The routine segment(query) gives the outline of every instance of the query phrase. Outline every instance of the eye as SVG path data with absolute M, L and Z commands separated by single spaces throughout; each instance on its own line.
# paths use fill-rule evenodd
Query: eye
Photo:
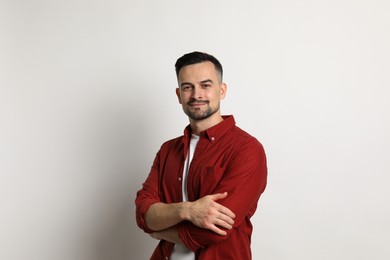
M 208 88 L 212 86 L 209 84 L 203 84 L 202 87 L 204 88 Z
M 183 91 L 190 90 L 191 88 L 191 86 L 189 85 L 183 85 L 182 88 Z

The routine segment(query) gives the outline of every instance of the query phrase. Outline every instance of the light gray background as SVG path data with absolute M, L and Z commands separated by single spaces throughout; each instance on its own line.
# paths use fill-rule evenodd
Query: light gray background
M 177 58 L 186 52 L 197 50 L 211 52 L 224 64 L 228 94 L 221 107 L 224 114 L 234 114 L 238 125 L 258 138 L 266 148 L 269 165 L 269 183 L 254 217 L 253 250 L 254 259 L 281 260 L 311 260 L 315 259 L 344 260 L 390 259 L 390 190 L 390 90 L 389 72 L 390 68 L 390 2 L 386 0 L 341 0 L 187 1 L 183 0 L 37 1 L 0 0 L 0 260 L 101 260 L 148 259 L 156 243 L 136 227 L 134 201 L 136 192 L 147 175 L 156 152 L 163 141 L 180 135 L 188 122 L 176 100 L 174 92 L 176 81 L 173 65 Z

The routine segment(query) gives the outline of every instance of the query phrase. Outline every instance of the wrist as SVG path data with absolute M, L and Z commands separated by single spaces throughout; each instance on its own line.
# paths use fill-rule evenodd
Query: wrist
M 190 202 L 182 202 L 181 204 L 180 202 L 179 211 L 179 216 L 181 220 L 191 221 L 190 220 Z

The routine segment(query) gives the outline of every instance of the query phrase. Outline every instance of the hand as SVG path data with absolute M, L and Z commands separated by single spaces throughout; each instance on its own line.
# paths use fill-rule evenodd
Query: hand
M 225 192 L 206 196 L 191 203 L 189 209 L 189 215 L 188 220 L 192 222 L 195 225 L 202 228 L 208 229 L 220 235 L 227 235 L 226 231 L 219 228 L 220 227 L 231 230 L 234 223 L 235 214 L 231 210 L 216 202 L 217 200 L 225 198 L 227 196 L 227 192 Z
M 159 235 L 158 237 L 158 232 L 155 232 L 153 233 L 148 234 L 151 235 L 149 236 L 155 239 L 160 240 Z

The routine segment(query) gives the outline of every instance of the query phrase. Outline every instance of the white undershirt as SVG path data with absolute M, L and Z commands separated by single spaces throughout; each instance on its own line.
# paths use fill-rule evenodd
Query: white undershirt
M 182 192 L 183 202 L 188 201 L 187 184 L 187 179 L 189 167 L 191 163 L 194 153 L 197 144 L 199 140 L 199 136 L 192 134 L 186 160 L 184 164 L 183 174 L 182 181 Z M 175 244 L 173 251 L 171 255 L 171 260 L 195 260 L 195 254 L 184 246 L 184 245 L 179 244 Z

